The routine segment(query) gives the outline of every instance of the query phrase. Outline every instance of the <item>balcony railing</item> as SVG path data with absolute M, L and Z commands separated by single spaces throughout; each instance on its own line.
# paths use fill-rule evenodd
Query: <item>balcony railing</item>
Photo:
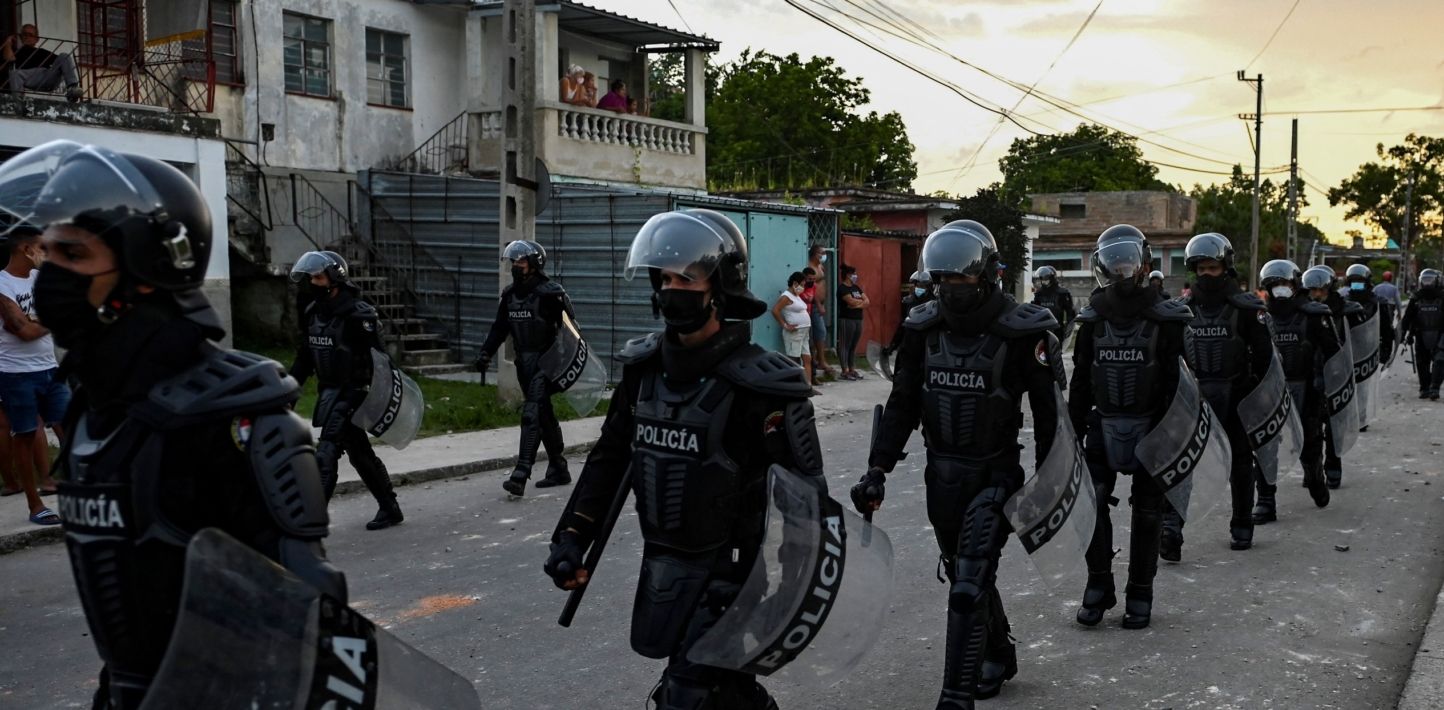
M 584 142 L 624 145 L 656 151 L 686 155 L 693 154 L 695 129 L 689 126 L 649 118 L 603 110 L 570 106 L 555 108 L 558 112 L 558 134 L 563 137 Z
M 119 52 L 113 47 L 104 47 L 55 38 L 42 38 L 36 46 L 59 56 L 68 54 L 75 62 L 85 100 L 132 104 L 157 108 L 176 113 L 203 114 L 213 111 L 215 90 L 215 66 L 207 43 L 167 43 L 139 49 Z M 26 93 L 47 93 L 63 95 L 67 88 L 62 81 L 44 90 L 26 89 Z

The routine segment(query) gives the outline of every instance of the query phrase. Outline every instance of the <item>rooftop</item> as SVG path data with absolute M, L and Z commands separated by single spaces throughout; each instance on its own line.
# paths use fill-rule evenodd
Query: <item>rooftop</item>
M 665 52 L 683 49 L 699 49 L 710 52 L 719 50 L 720 43 L 704 36 L 688 33 L 569 0 L 539 0 L 537 6 L 539 11 L 558 12 L 558 29 L 600 37 L 631 45 L 639 52 Z M 500 16 L 503 4 L 500 0 L 482 0 L 474 4 L 475 11 L 482 16 Z

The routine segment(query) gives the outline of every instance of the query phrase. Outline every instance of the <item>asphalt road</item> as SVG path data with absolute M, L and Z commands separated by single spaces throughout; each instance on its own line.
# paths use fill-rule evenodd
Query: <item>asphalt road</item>
M 1418 401 L 1397 375 L 1389 384 L 1383 415 L 1346 459 L 1344 486 L 1327 509 L 1315 509 L 1295 474 L 1280 487 L 1280 522 L 1258 528 L 1254 550 L 1229 552 L 1225 510 L 1189 525 L 1183 563 L 1160 569 L 1152 627 L 1139 632 L 1120 629 L 1121 605 L 1096 629 L 1073 622 L 1084 579 L 1061 589 L 1046 588 L 1013 542 L 1005 552 L 999 581 L 1020 648 L 1021 672 L 987 708 L 1391 708 L 1400 692 L 1444 574 L 1440 549 L 1444 507 L 1444 405 Z M 564 598 L 539 571 L 552 527 L 570 489 L 505 500 L 500 472 L 400 489 L 409 521 L 384 533 L 361 530 L 374 505 L 363 495 L 336 500 L 330 555 L 348 573 L 354 605 L 406 641 L 474 681 L 486 708 L 641 708 L 662 664 L 632 654 L 626 639 L 640 547 L 634 515 L 625 517 L 572 629 L 554 623 Z M 850 679 L 823 691 L 769 683 L 784 708 L 932 708 L 942 667 L 945 587 L 935 580 L 936 549 L 925 517 L 919 455 L 913 455 L 889 481 L 887 503 L 877 518 L 897 549 L 896 583 L 881 640 Z M 76 602 L 62 546 L 52 545 L 0 557 L 0 708 L 85 708 L 99 665 Z M 868 423 L 862 415 L 831 420 L 821 429 L 834 494 L 841 498 L 865 459 Z M 1127 551 L 1115 562 L 1121 587 Z

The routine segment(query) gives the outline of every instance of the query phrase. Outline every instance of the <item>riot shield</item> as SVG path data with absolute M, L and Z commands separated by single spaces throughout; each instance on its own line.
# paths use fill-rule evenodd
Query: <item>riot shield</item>
M 1336 454 L 1342 456 L 1352 449 L 1358 438 L 1359 418 L 1355 393 L 1353 358 L 1348 343 L 1324 363 L 1324 398 L 1330 433 Z
M 1204 399 L 1194 376 L 1184 360 L 1180 357 L 1178 388 L 1164 417 L 1137 445 L 1136 455 L 1182 517 L 1190 522 L 1202 517 L 1228 495 L 1228 481 L 1231 465 L 1231 449 L 1221 422 Z
M 399 368 L 394 366 L 391 360 L 385 353 L 372 349 L 372 375 L 370 388 L 366 398 L 352 415 L 352 423 L 397 449 L 404 449 L 413 441 L 420 427 L 424 413 L 424 400 L 419 386 Z
M 866 356 L 873 371 L 881 377 L 889 381 L 893 380 L 893 362 L 895 355 L 886 354 L 882 345 L 876 341 L 869 341 L 866 347 Z
M 872 525 L 828 496 L 820 483 L 776 465 L 769 470 L 766 535 L 754 567 L 736 600 L 721 617 L 687 652 L 688 661 L 760 675 L 774 675 L 809 685 L 830 685 L 854 667 L 877 639 L 889 603 L 892 580 L 892 546 L 886 532 L 876 528 L 859 535 Z
M 540 364 L 550 383 L 549 391 L 562 393 L 579 416 L 586 416 L 592 412 L 604 396 L 607 379 L 606 368 L 587 342 L 581 335 L 577 326 L 565 311 L 562 315 L 562 324 L 552 345 L 541 357 Z
M 1296 408 L 1298 404 L 1290 394 L 1279 355 L 1275 352 L 1272 357 L 1270 367 L 1258 386 L 1241 400 L 1238 406 L 1238 413 L 1262 476 L 1269 485 L 1276 485 L 1282 468 L 1298 461 L 1303 439 L 1302 425 Z
M 1380 359 L 1379 345 L 1380 337 L 1380 314 L 1377 308 L 1373 316 L 1361 323 L 1350 328 L 1349 336 L 1353 361 L 1353 374 L 1356 391 L 1356 407 L 1361 428 L 1367 426 L 1377 414 Z
M 1055 587 L 1075 583 L 1093 534 L 1097 511 L 1095 492 L 1084 462 L 1084 457 L 1067 414 L 1067 405 L 1060 389 L 1055 386 L 1058 416 L 1052 447 L 1036 471 L 1005 504 L 1004 511 L 1031 562 L 1046 582 Z
M 322 710 L 353 707 L 380 710 L 408 708 L 446 709 L 482 707 L 474 689 L 467 680 L 410 647 L 338 601 L 327 596 L 219 530 L 210 527 L 196 534 L 188 546 L 181 607 L 166 655 L 141 709 L 204 708 L 211 710 Z

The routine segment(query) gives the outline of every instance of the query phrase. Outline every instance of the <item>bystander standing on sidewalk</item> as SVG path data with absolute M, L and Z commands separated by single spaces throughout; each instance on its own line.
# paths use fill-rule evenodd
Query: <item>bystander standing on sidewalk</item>
M 810 344 L 811 318 L 808 313 L 808 308 L 801 296 L 804 289 L 805 278 L 802 272 L 794 272 L 789 276 L 787 289 L 783 291 L 771 310 L 773 316 L 783 328 L 782 338 L 784 354 L 800 363 L 809 386 L 815 385 L 812 375 L 812 354 Z M 811 395 L 819 394 L 814 388 Z
M 810 304 L 812 348 L 814 366 L 830 377 L 837 373 L 827 362 L 827 351 L 830 341 L 828 323 L 826 263 L 827 255 L 821 246 L 813 245 L 809 251 L 809 266 L 803 270 L 805 281 L 804 300 Z M 814 371 L 814 382 L 818 381 L 817 373 Z
M 851 380 L 862 380 L 862 376 L 855 368 L 856 351 L 861 338 L 863 325 L 863 311 L 870 306 L 870 300 L 858 284 L 858 278 L 855 267 L 843 263 L 840 269 L 840 281 L 838 292 L 841 309 L 838 315 L 839 342 L 838 349 L 842 371 L 841 378 Z
M 10 422 L 12 471 L 27 500 L 30 521 L 40 525 L 56 525 L 60 518 L 41 501 L 40 492 L 53 493 L 56 485 L 49 478 L 49 459 L 46 438 L 38 432 L 42 420 L 61 434 L 59 426 L 70 399 L 69 388 L 55 377 L 58 364 L 50 332 L 34 319 L 34 287 L 38 268 L 43 259 L 43 248 L 38 230 L 20 227 L 9 232 L 10 255 L 5 269 L 0 272 L 0 314 L 4 321 L 0 339 L 0 404 Z

